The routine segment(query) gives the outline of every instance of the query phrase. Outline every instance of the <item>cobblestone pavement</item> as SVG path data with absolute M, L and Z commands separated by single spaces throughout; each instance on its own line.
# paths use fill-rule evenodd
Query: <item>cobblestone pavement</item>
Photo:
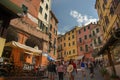
M 75 80 L 104 80 L 99 71 L 100 70 L 95 69 L 95 74 L 93 78 L 90 78 L 89 71 L 90 70 L 86 70 L 86 74 L 87 72 L 86 77 L 82 77 L 82 74 L 79 68 L 78 71 L 78 72 L 75 77 Z M 67 75 L 64 75 L 64 80 L 69 80 Z M 59 80 L 57 76 L 56 76 L 55 80 Z M 46 80 L 50 80 L 48 79 L 43 79 Z

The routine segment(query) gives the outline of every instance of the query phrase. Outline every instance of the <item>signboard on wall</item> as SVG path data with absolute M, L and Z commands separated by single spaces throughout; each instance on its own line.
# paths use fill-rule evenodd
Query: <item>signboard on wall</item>
M 6 39 L 0 37 L 0 56 L 1 58 L 2 54 L 4 48 L 5 42 Z

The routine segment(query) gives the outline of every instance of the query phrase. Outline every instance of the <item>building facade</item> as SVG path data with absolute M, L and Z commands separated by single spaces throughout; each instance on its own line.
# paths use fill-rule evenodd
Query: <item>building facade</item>
M 50 21 L 49 34 L 49 54 L 52 58 L 57 59 L 57 39 L 58 25 L 58 21 L 55 15 L 51 10 L 50 13 Z
M 76 59 L 77 55 L 78 57 L 77 49 L 76 36 L 76 31 L 80 28 L 78 26 L 74 26 L 76 27 L 71 30 L 65 33 L 65 34 L 58 38 L 58 55 L 63 58 L 64 58 L 64 60 Z
M 95 7 L 98 13 L 99 18 L 100 22 L 99 25 L 102 27 L 103 31 L 103 39 L 105 44 L 104 45 L 101 50 L 100 50 L 98 54 L 100 55 L 101 54 L 106 54 L 104 53 L 108 54 L 103 56 L 107 59 L 109 59 L 110 64 L 109 62 L 109 64 L 112 68 L 113 72 L 112 70 L 113 74 L 116 74 L 116 71 L 114 65 L 115 64 L 119 63 L 120 61 L 119 62 L 120 58 L 117 56 L 120 56 L 119 51 L 120 53 L 120 50 L 117 48 L 120 48 L 119 46 L 120 40 L 119 41 L 120 34 L 119 36 L 120 30 L 120 14 L 119 16 L 120 10 L 120 1 L 118 0 L 96 0 Z
M 88 59 L 92 58 L 93 49 L 92 38 L 92 34 L 91 33 L 92 29 L 97 25 L 92 23 L 88 24 L 88 25 L 81 28 L 77 31 L 77 50 L 79 57 L 80 55 L 82 59 L 82 56 L 85 56 L 86 59 Z
M 92 53 L 93 57 L 97 58 L 97 53 L 99 52 L 103 45 L 103 31 L 100 26 L 96 24 L 96 26 L 91 30 L 92 42 L 93 46 L 92 44 L 93 48 L 93 55 Z
M 9 0 L 18 6 L 22 8 L 23 12 L 24 13 L 18 14 L 23 17 L 22 18 L 18 18 L 11 20 L 10 25 L 10 27 L 7 32 L 7 38 L 5 48 L 2 56 L 7 56 L 6 53 L 11 53 L 8 57 L 12 59 L 10 60 L 14 60 L 14 63 L 19 66 L 23 66 L 23 62 L 31 64 L 33 64 L 38 67 L 38 66 L 43 65 L 47 65 L 47 56 L 46 58 L 42 56 L 42 53 L 47 53 L 48 55 L 49 47 L 49 36 L 50 18 L 50 12 L 53 19 L 51 19 L 51 24 L 54 26 L 55 30 L 54 35 L 52 34 L 53 39 L 54 37 L 54 41 L 51 41 L 55 43 L 56 36 L 57 30 L 57 23 L 58 23 L 56 18 L 50 10 L 51 10 L 51 0 L 17 0 Z M 15 46 L 16 43 L 17 47 L 12 47 Z M 55 54 L 56 52 L 56 48 L 54 48 L 55 50 Z M 7 48 L 10 47 L 10 49 Z M 18 55 L 15 54 L 18 53 Z M 15 32 L 10 32 L 13 31 Z M 11 38 L 9 37 L 12 36 Z M 55 45 L 56 47 L 56 44 Z

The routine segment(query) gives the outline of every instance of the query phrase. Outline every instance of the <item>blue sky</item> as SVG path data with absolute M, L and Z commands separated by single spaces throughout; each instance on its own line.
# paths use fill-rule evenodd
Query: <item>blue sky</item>
M 80 26 L 89 24 L 91 22 L 96 22 L 98 20 L 98 16 L 96 11 L 94 7 L 95 3 L 95 0 L 52 0 L 52 10 L 56 16 L 59 22 L 58 25 L 58 33 L 61 33 L 62 34 L 66 32 L 67 31 L 71 30 L 71 29 L 75 27 L 73 26 Z

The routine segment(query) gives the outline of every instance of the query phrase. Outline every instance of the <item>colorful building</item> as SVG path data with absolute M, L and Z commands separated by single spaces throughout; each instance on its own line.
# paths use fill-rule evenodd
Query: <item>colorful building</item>
M 43 54 L 41 53 L 47 53 L 48 55 L 49 47 L 49 35 L 50 19 L 50 15 L 54 18 L 51 18 L 51 24 L 53 25 L 53 29 L 55 29 L 54 35 L 52 34 L 54 41 L 51 41 L 55 43 L 55 40 L 57 37 L 57 27 L 56 27 L 58 22 L 55 16 L 51 11 L 51 0 L 46 0 L 48 1 L 42 0 L 9 0 L 18 6 L 22 8 L 23 12 L 24 13 L 18 14 L 23 17 L 22 18 L 18 18 L 14 19 L 10 22 L 10 26 L 7 32 L 6 37 L 6 42 L 3 54 L 2 55 L 3 57 L 7 57 L 11 59 L 9 60 L 12 60 L 16 66 L 24 66 L 24 64 L 34 65 L 38 67 L 38 66 L 42 66 L 47 65 L 47 57 L 42 56 Z M 54 47 L 55 51 L 56 53 L 56 49 Z M 55 45 L 57 44 L 53 44 Z
M 65 34 L 58 38 L 58 55 L 65 60 L 76 59 L 77 55 L 78 57 L 77 49 L 76 36 L 76 31 L 81 27 L 75 26 L 76 27 L 71 30 L 65 33 Z
M 22 16 L 18 15 L 19 14 L 17 13 L 22 14 L 22 8 L 18 6 L 12 2 L 8 0 L 1 0 L 0 3 L 0 58 L 2 56 L 3 48 L 4 50 L 4 45 L 6 40 L 6 36 L 7 30 L 9 26 L 11 20 L 16 18 L 20 18 Z
M 92 40 L 93 54 L 92 53 L 93 57 L 98 58 L 100 57 L 97 57 L 97 53 L 99 52 L 102 47 L 104 43 L 103 42 L 103 31 L 100 26 L 101 25 L 97 25 L 98 23 L 96 25 L 91 31 Z
M 106 58 L 110 60 L 108 61 L 111 63 L 107 64 L 111 66 L 113 71 L 112 70 L 113 74 L 116 74 L 116 72 L 114 64 L 116 64 L 120 62 L 120 60 L 119 62 L 120 58 L 117 56 L 120 56 L 119 51 L 120 53 L 120 50 L 117 48 L 120 48 L 120 44 L 119 46 L 120 40 L 119 41 L 120 35 L 120 14 L 119 16 L 120 12 L 120 0 L 96 0 L 95 7 L 98 13 L 98 16 L 100 21 L 99 25 L 102 27 L 103 31 L 103 40 L 105 44 L 104 45 L 101 50 L 100 50 L 98 54 L 100 55 L 101 54 L 105 54 L 105 53 L 108 55 L 104 55 L 105 60 Z
M 49 54 L 52 58 L 56 60 L 57 58 L 57 38 L 58 34 L 57 36 L 58 28 L 58 21 L 55 15 L 51 10 L 50 12 L 50 21 L 49 34 Z
M 78 31 L 77 29 L 77 39 L 76 37 L 77 41 L 77 52 L 79 56 L 78 59 L 82 58 L 84 55 L 86 59 L 88 59 L 92 58 L 93 49 L 92 38 L 91 30 L 97 25 L 92 23 L 91 23 L 86 26 L 81 27 Z

